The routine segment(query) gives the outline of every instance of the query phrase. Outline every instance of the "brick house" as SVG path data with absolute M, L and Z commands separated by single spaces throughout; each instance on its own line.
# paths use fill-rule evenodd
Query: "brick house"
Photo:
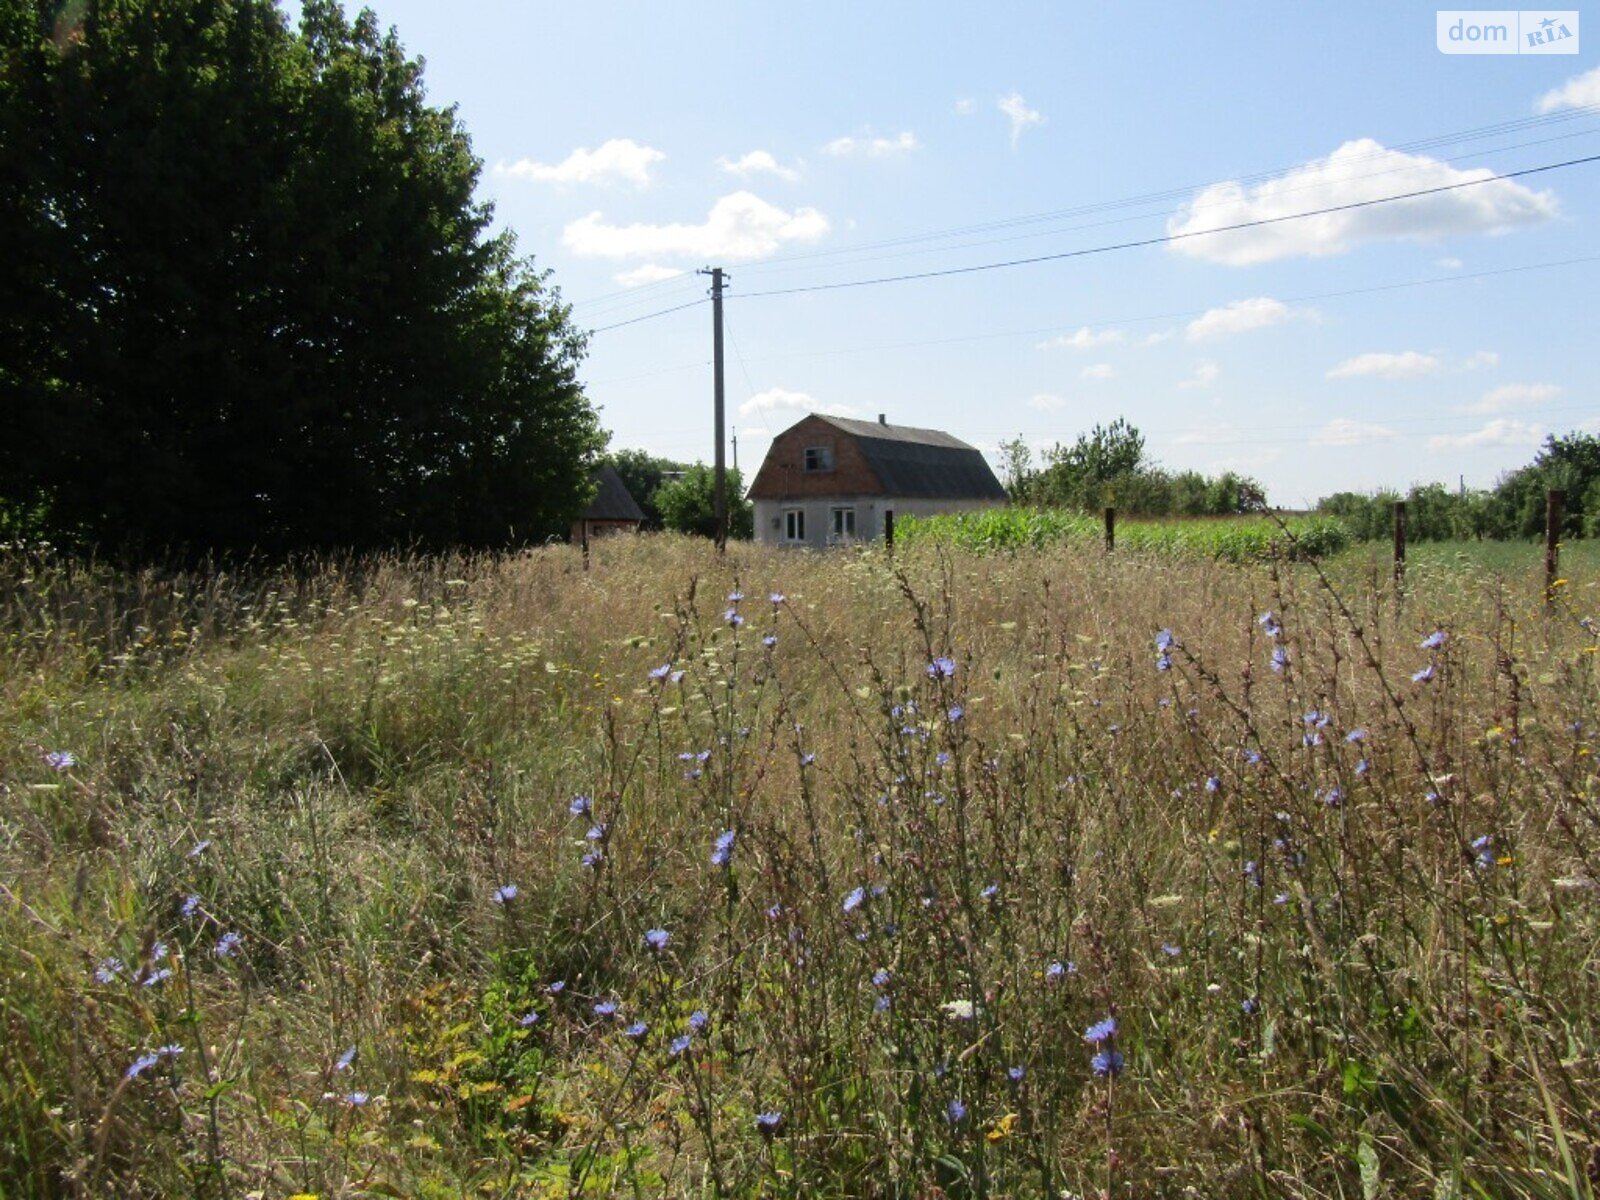
M 753 503 L 756 539 L 766 544 L 818 547 L 883 538 L 886 520 L 962 511 L 1004 503 L 1007 495 L 979 450 L 943 432 L 888 424 L 881 414 L 877 423 L 812 414 L 776 436 L 748 492 Z
M 591 477 L 597 488 L 596 495 L 579 519 L 572 527 L 570 539 L 573 544 L 584 544 L 593 539 L 618 533 L 637 533 L 646 516 L 631 495 L 617 470 L 609 464 L 603 464 L 595 470 Z

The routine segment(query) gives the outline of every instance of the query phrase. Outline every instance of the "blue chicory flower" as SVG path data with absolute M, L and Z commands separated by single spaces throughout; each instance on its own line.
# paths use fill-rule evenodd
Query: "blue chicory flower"
M 1108 1015 L 1092 1025 L 1085 1031 L 1084 1040 L 1089 1043 L 1097 1044 L 1109 1040 L 1114 1037 L 1117 1031 L 1117 1022 L 1115 1017 Z
M 151 1053 L 141 1054 L 125 1071 L 124 1078 L 129 1079 L 135 1078 L 151 1067 L 156 1065 L 160 1060 L 159 1054 Z
M 1095 1075 L 1103 1077 L 1113 1077 L 1121 1073 L 1125 1063 L 1124 1056 L 1118 1051 L 1113 1049 L 1099 1051 L 1091 1057 L 1091 1067 Z

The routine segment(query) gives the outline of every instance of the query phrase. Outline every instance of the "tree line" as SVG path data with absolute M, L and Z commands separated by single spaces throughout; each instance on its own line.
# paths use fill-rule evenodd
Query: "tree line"
M 1407 537 L 1413 541 L 1535 538 L 1544 534 L 1547 491 L 1560 489 L 1565 495 L 1560 535 L 1567 538 L 1600 536 L 1600 437 L 1574 432 L 1548 436 L 1531 463 L 1506 473 L 1492 489 L 1448 489 L 1441 483 L 1417 484 L 1403 494 L 1389 489 L 1370 493 L 1339 492 L 1319 500 L 1316 511 L 1341 518 L 1358 538 L 1382 538 L 1392 532 L 1394 503 L 1406 501 Z
M 1094 512 L 1109 507 L 1134 515 L 1165 517 L 1223 516 L 1265 511 L 1267 498 L 1261 485 L 1251 478 L 1230 472 L 1211 478 L 1194 471 L 1168 471 L 1146 455 L 1144 434 L 1120 417 L 1105 427 L 1098 425 L 1069 445 L 1058 443 L 1044 453 L 1042 465 L 1035 467 L 1032 449 L 1020 438 L 1000 443 L 1004 484 L 1013 503 Z
M 0 392 L 0 530 L 133 557 L 185 552 L 501 546 L 540 540 L 563 531 L 593 494 L 588 471 L 606 439 L 576 375 L 585 342 L 556 290 L 475 195 L 481 164 L 453 110 L 427 104 L 420 66 L 368 11 L 349 22 L 335 0 L 306 0 L 296 29 L 270 0 L 0 0 Z

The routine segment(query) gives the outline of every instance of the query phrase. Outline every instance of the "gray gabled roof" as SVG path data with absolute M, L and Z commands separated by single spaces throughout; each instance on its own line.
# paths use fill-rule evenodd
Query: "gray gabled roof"
M 1006 500 L 1006 492 L 979 450 L 942 431 L 826 416 L 818 418 L 852 436 L 882 484 L 886 495 L 908 498 Z
M 645 515 L 633 498 L 615 468 L 609 464 L 603 464 L 593 472 L 591 477 L 598 485 L 597 494 L 580 519 L 594 521 L 600 520 L 645 521 Z

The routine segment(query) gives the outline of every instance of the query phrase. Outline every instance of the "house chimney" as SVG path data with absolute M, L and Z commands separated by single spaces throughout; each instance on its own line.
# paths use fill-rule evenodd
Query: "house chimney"
M 880 425 L 887 425 L 886 414 L 880 413 L 878 416 L 878 421 Z

